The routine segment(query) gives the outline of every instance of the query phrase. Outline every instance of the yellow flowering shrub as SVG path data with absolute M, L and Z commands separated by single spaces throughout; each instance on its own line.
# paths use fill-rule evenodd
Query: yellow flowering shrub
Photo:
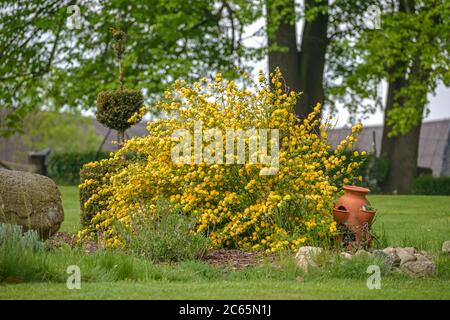
M 196 219 L 196 232 L 208 234 L 214 248 L 239 248 L 253 250 L 275 251 L 285 248 L 296 250 L 303 245 L 327 241 L 337 233 L 336 224 L 332 218 L 331 209 L 340 187 L 339 182 L 349 183 L 354 181 L 353 173 L 359 164 L 345 159 L 342 153 L 355 142 L 362 125 L 354 126 L 351 134 L 334 150 L 328 145 L 326 132 L 330 122 L 321 123 L 319 104 L 307 118 L 299 119 L 292 112 L 299 94 L 283 91 L 281 74 L 278 70 L 268 80 L 261 72 L 258 83 L 252 88 L 243 88 L 230 81 L 224 81 L 219 73 L 211 83 L 204 79 L 191 85 L 181 81 L 175 81 L 170 91 L 165 92 L 164 99 L 156 106 L 166 113 L 167 117 L 148 123 L 148 136 L 131 138 L 113 155 L 114 160 L 128 159 L 125 165 L 108 179 L 99 192 L 110 195 L 107 208 L 98 212 L 93 219 L 94 229 L 106 236 L 107 246 L 119 246 L 124 243 L 116 229 L 117 223 L 129 228 L 134 215 L 151 216 L 156 210 L 157 201 L 162 197 L 170 200 L 173 207 Z M 196 121 L 201 121 L 204 130 L 215 128 L 224 132 L 228 129 L 279 129 L 279 169 L 274 175 L 259 175 L 264 164 L 242 164 L 194 163 L 194 155 L 190 155 L 192 162 L 188 164 L 178 164 L 172 161 L 171 151 L 179 142 L 171 137 L 177 129 L 185 129 L 192 133 Z M 80 231 L 82 236 L 89 236 L 91 228 Z M 245 148 L 249 152 L 249 138 L 245 137 Z

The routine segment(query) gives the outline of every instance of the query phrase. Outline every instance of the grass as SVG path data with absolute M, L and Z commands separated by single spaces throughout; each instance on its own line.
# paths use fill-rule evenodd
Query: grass
M 374 224 L 374 229 L 378 235 L 385 234 L 388 239 L 387 245 L 412 246 L 435 253 L 440 251 L 443 242 L 450 239 L 450 196 L 393 196 L 375 195 L 369 197 L 369 201 L 373 204 L 378 211 L 376 220 Z
M 403 275 L 382 273 L 382 290 L 370 290 L 366 288 L 367 275 L 365 271 L 368 265 L 376 262 L 369 260 L 345 262 L 338 267 L 331 268 L 323 272 L 304 274 L 297 268 L 291 259 L 279 257 L 279 268 L 266 264 L 236 272 L 211 266 L 197 261 L 190 261 L 174 264 L 153 264 L 147 261 L 116 252 L 107 251 L 88 256 L 81 251 L 64 248 L 45 253 L 45 259 L 41 259 L 40 254 L 36 254 L 35 261 L 39 261 L 39 265 L 33 267 L 34 274 L 26 273 L 32 282 L 22 283 L 6 283 L 16 281 L 15 277 L 0 284 L 0 299 L 450 299 L 450 258 L 438 253 L 443 241 L 450 239 L 450 197 L 440 196 L 370 196 L 369 199 L 378 212 L 374 228 L 384 245 L 414 246 L 434 253 L 438 271 L 437 275 L 426 278 L 412 279 Z M 79 227 L 79 213 L 78 192 L 76 187 L 60 187 L 66 217 L 61 230 L 74 233 Z M 79 265 L 82 273 L 82 286 L 80 290 L 68 290 L 65 284 L 67 278 L 66 269 L 69 264 Z
M 79 195 L 78 188 L 73 186 L 58 186 L 61 193 L 62 203 L 64 210 L 65 215 L 64 220 L 61 226 L 60 231 L 75 233 L 78 231 L 80 224 L 80 212 Z
M 348 279 L 328 279 L 330 280 L 305 282 L 300 284 L 295 281 L 214 281 L 176 282 L 159 281 L 133 282 L 126 281 L 98 283 L 83 283 L 80 290 L 68 290 L 64 284 L 52 283 L 33 283 L 13 285 L 1 287 L 0 294 L 0 299 L 152 299 L 302 299 L 419 299 L 450 299 L 450 282 L 431 279 L 399 280 L 388 279 L 382 282 L 381 290 L 368 290 L 364 281 Z

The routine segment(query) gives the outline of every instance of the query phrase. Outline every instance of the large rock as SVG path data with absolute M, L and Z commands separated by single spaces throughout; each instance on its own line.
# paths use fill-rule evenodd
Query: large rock
M 61 202 L 60 193 L 55 183 L 49 178 L 36 174 L 26 172 L 14 171 L 0 169 L 0 222 L 5 223 L 21 225 L 24 230 L 36 230 L 42 238 L 46 239 L 55 233 L 59 228 L 64 219 L 64 214 Z
M 304 246 L 305 247 L 300 247 L 298 251 L 295 256 L 297 264 L 303 271 L 307 272 L 309 266 L 313 267 L 317 267 L 317 264 L 316 257 L 322 253 L 322 249 L 320 247 Z

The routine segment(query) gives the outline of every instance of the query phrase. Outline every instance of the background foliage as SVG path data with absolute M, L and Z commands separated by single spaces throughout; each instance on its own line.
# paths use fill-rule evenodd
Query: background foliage
M 73 13 L 68 11 L 69 5 L 73 5 L 76 1 L 62 0 L 5 0 L 0 3 L 0 98 L 2 105 L 0 135 L 5 136 L 22 129 L 22 120 L 29 111 L 38 108 L 59 108 L 67 107 L 89 109 L 95 105 L 95 98 L 100 91 L 114 88 L 116 73 L 115 58 L 112 46 L 110 27 L 119 27 L 127 33 L 126 51 L 124 56 L 125 76 L 125 87 L 131 89 L 143 88 L 147 101 L 161 94 L 167 83 L 179 78 L 198 78 L 214 70 L 220 70 L 226 74 L 234 73 L 233 66 L 246 56 L 242 44 L 243 25 L 260 14 L 261 6 L 253 6 L 253 1 L 235 0 L 223 2 L 199 0 L 188 1 L 182 0 L 144 0 L 130 1 L 124 0 L 98 1 L 82 0 L 75 3 L 81 8 L 80 28 L 69 28 L 68 22 Z
M 97 155 L 96 152 L 61 152 L 59 153 L 51 153 L 48 160 L 48 176 L 54 180 L 57 184 L 64 185 L 78 185 L 80 182 L 80 171 L 84 164 L 89 163 L 89 162 L 106 158 L 108 154 L 104 152 L 101 152 Z

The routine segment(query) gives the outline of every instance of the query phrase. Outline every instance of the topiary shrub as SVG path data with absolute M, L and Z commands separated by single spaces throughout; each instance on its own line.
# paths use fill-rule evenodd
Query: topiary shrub
M 96 156 L 97 156 L 97 159 L 102 159 L 107 158 L 108 154 L 104 152 L 100 152 L 98 155 L 94 152 L 62 152 L 60 153 L 51 153 L 48 162 L 48 176 L 54 180 L 57 184 L 64 185 L 76 185 L 80 183 L 80 170 L 84 164 L 88 163 L 94 160 Z
M 109 128 L 117 130 L 120 132 L 129 128 L 132 124 L 132 122 L 128 121 L 134 114 L 138 113 L 143 105 L 143 96 L 140 90 L 122 89 L 99 92 L 97 98 L 97 110 L 96 117 L 99 122 Z M 139 118 L 134 120 L 140 120 Z
M 124 76 L 123 57 L 125 50 L 126 33 L 120 29 L 111 28 L 114 41 L 114 47 L 117 57 L 119 69 L 118 75 L 119 89 L 100 92 L 97 97 L 97 110 L 96 117 L 98 121 L 107 127 L 119 131 L 119 144 L 121 147 L 125 140 L 125 130 L 134 124 L 140 121 L 145 112 L 145 108 L 143 105 L 143 96 L 141 90 L 124 89 Z
M 413 187 L 412 193 L 422 195 L 450 195 L 450 177 L 436 177 L 429 175 L 423 175 L 416 178 Z

